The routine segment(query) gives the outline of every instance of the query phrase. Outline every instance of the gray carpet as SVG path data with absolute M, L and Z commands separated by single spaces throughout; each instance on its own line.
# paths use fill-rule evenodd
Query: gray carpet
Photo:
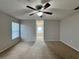
M 41 41 L 37 40 L 34 44 L 30 43 L 21 42 L 12 48 L 8 50 L 7 51 L 7 52 L 1 54 L 3 55 L 0 55 L 0 59 L 61 59 L 57 56 L 52 52 L 51 52 L 47 46 L 44 41 Z

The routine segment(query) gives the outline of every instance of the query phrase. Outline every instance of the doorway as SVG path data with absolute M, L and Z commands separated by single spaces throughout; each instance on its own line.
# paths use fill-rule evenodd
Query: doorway
M 40 41 L 44 41 L 44 20 L 36 20 L 36 39 Z

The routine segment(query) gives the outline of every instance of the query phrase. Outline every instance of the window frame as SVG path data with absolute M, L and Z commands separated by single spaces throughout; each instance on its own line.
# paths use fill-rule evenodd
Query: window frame
M 11 38 L 12 40 L 16 40 L 16 39 L 20 38 L 20 27 L 20 23 L 15 21 L 12 21 L 11 24 Z M 17 23 L 19 24 L 19 33 L 18 37 L 17 37 L 13 39 L 12 38 L 12 22 Z

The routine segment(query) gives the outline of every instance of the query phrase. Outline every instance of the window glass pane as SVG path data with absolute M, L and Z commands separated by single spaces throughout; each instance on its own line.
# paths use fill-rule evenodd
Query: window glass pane
M 37 27 L 37 32 L 43 32 L 43 28 L 41 27 Z
M 19 23 L 13 22 L 12 23 L 12 39 L 18 38 L 19 36 Z

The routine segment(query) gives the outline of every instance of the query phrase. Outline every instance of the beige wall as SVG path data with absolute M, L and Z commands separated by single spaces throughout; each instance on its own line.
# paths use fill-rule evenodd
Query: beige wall
M 17 22 L 19 21 L 1 12 L 0 13 L 0 52 L 1 52 L 6 49 L 10 47 L 16 43 L 18 40 L 19 42 L 19 39 L 13 40 L 11 38 L 11 24 L 12 20 Z
M 59 33 L 60 21 L 55 20 L 57 21 L 53 20 L 46 20 L 44 21 L 45 25 L 44 23 L 45 28 L 44 26 L 45 33 L 44 31 L 45 35 L 44 34 L 45 37 L 45 41 L 59 41 Z
M 73 15 L 73 16 L 61 21 L 60 32 L 60 40 L 64 42 L 65 43 L 78 51 L 79 51 L 79 14 L 77 14 Z
M 23 41 L 35 41 L 36 39 L 36 21 L 34 20 L 23 20 L 25 21 L 21 21 L 21 37 Z

